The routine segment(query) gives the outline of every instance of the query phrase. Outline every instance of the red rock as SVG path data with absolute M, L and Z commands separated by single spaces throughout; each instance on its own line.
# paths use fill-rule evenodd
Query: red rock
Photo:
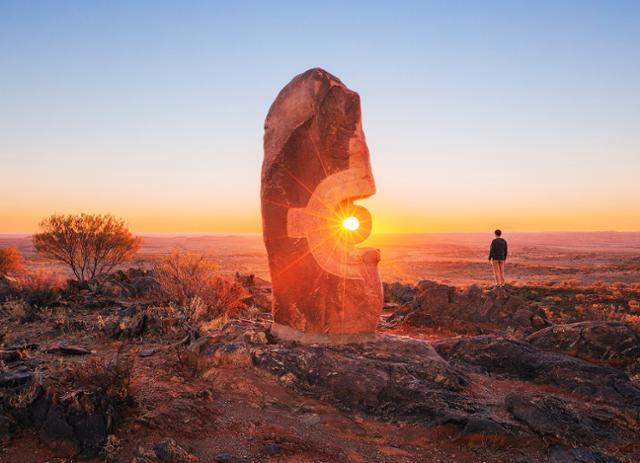
M 264 154 L 261 197 L 264 239 L 268 255 L 273 288 L 273 331 L 278 337 L 306 342 L 344 342 L 372 338 L 384 303 L 377 267 L 380 258 L 378 250 L 355 247 L 370 234 L 371 218 L 367 210 L 352 202 L 374 195 L 375 187 L 369 161 L 369 154 L 362 128 L 359 96 L 335 77 L 321 69 L 312 69 L 297 76 L 281 91 L 270 109 L 265 123 Z M 351 215 L 359 219 L 360 228 L 354 232 L 343 227 L 343 220 Z

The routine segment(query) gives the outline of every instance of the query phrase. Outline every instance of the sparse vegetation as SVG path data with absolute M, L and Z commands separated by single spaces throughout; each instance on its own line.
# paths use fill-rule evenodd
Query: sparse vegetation
M 41 231 L 33 236 L 34 247 L 41 256 L 68 265 L 78 281 L 83 282 L 91 281 L 99 276 L 110 272 L 118 265 L 133 258 L 139 249 L 142 242 L 141 237 L 134 237 L 128 229 L 124 221 L 109 215 L 92 215 L 88 214 L 72 215 L 60 215 L 54 214 L 40 223 Z
M 156 277 L 160 285 L 163 295 L 175 303 L 186 304 L 192 299 L 202 293 L 203 286 L 209 281 L 216 277 L 217 264 L 208 255 L 185 252 L 176 250 L 166 256 L 159 257 L 155 265 L 155 269 Z
M 31 306 L 27 302 L 22 299 L 17 299 L 15 300 L 9 300 L 0 304 L 0 314 L 8 319 L 13 320 L 21 320 L 31 312 Z
M 58 273 L 51 269 L 43 268 L 39 268 L 24 274 L 17 278 L 17 289 L 21 297 L 29 303 L 39 307 L 46 307 L 51 305 L 57 300 L 60 293 L 65 284 L 65 279 Z
M 163 295 L 167 299 L 184 307 L 189 311 L 189 318 L 195 321 L 200 321 L 215 318 L 221 315 L 231 315 L 244 307 L 244 302 L 248 295 L 246 290 L 240 283 L 223 277 L 217 273 L 217 266 L 213 260 L 206 255 L 175 251 L 169 255 L 159 258 L 155 266 L 155 273 Z
M 24 258 L 16 246 L 8 246 L 6 247 L 0 247 L 0 274 L 11 275 L 15 275 L 24 272 Z
M 130 385 L 134 363 L 132 357 L 119 351 L 113 360 L 106 360 L 102 358 L 92 358 L 86 361 L 72 362 L 61 359 L 50 360 L 45 367 L 36 369 L 26 387 L 17 389 L 5 398 L 9 412 L 15 411 L 17 416 L 24 414 L 26 410 L 43 410 L 34 419 L 34 426 L 45 426 L 54 420 L 57 424 L 56 431 L 52 432 L 53 436 L 75 441 L 79 454 L 88 457 L 95 457 L 103 448 L 115 426 L 124 418 L 127 408 L 134 404 L 130 391 Z
M 54 364 L 55 374 L 49 374 L 47 386 L 66 393 L 66 397 L 70 399 L 78 399 L 68 393 L 77 389 L 88 396 L 94 396 L 100 399 L 105 398 L 115 405 L 123 405 L 128 399 L 130 395 L 130 389 L 131 377 L 134 366 L 133 357 L 122 352 L 118 352 L 114 359 L 108 360 L 101 358 L 92 358 L 84 362 L 73 364 L 60 361 Z M 79 409 L 83 407 L 83 403 L 77 403 L 74 408 Z M 85 408 L 89 404 L 84 404 Z

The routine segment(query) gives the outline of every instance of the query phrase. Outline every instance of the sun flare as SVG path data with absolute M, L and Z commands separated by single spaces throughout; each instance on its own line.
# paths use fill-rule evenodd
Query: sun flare
M 351 231 L 355 231 L 359 228 L 360 224 L 359 220 L 355 217 L 351 216 L 344 219 L 342 224 L 344 228 Z

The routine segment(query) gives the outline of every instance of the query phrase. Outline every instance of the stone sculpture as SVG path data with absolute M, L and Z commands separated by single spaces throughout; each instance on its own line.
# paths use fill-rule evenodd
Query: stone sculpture
M 312 69 L 295 77 L 279 94 L 270 109 L 265 122 L 264 155 L 261 196 L 264 239 L 268 255 L 273 291 L 273 333 L 278 337 L 308 343 L 335 343 L 361 341 L 373 338 L 383 304 L 382 288 L 377 268 L 380 257 L 379 250 L 355 247 L 370 235 L 372 218 L 366 209 L 353 202 L 375 194 L 375 186 L 369 159 L 369 153 L 362 128 L 359 95 L 350 90 L 336 77 L 321 69 Z

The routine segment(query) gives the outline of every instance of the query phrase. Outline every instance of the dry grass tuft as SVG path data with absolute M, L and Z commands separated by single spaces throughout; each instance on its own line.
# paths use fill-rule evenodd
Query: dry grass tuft
M 48 373 L 43 383 L 44 388 L 55 396 L 55 400 L 67 404 L 75 413 L 91 413 L 96 408 L 102 408 L 107 404 L 117 407 L 127 404 L 130 398 L 130 387 L 134 365 L 134 357 L 119 352 L 114 359 L 94 358 L 81 362 L 67 362 L 63 360 L 53 360 L 48 368 Z

